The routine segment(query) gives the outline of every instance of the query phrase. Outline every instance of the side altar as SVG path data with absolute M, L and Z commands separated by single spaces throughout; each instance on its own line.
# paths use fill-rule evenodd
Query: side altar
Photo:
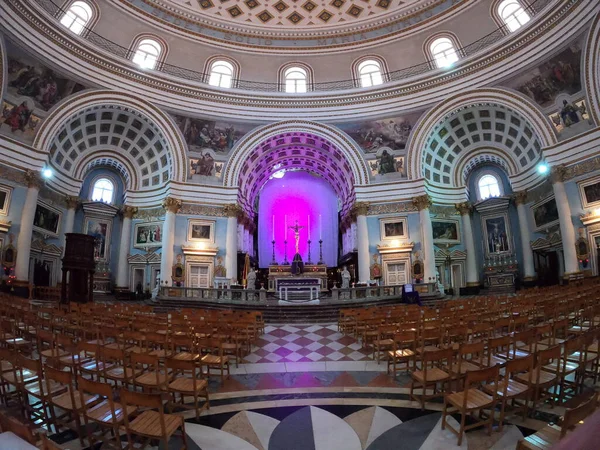
M 289 286 L 294 285 L 302 286 L 317 285 L 320 291 L 327 291 L 327 266 L 324 264 L 305 264 L 304 269 L 302 274 L 292 274 L 292 265 L 270 265 L 268 279 L 268 292 L 279 292 L 279 288 L 285 285 Z

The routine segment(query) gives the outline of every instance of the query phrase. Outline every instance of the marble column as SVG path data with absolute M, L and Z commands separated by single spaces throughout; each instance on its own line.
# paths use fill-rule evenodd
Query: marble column
M 245 237 L 245 229 L 243 223 L 238 223 L 237 228 L 237 250 L 240 252 L 245 253 L 246 249 L 245 244 L 246 244 Z
M 466 283 L 467 287 L 475 287 L 480 285 L 479 277 L 479 273 L 477 265 L 475 246 L 474 238 L 471 219 L 471 214 L 473 209 L 471 204 L 467 202 L 456 204 L 456 208 L 459 212 L 461 216 L 466 255 Z
M 131 246 L 131 238 L 132 218 L 137 212 L 138 208 L 127 205 L 124 205 L 121 211 L 123 215 L 121 236 L 119 249 L 117 270 L 116 283 L 117 289 L 129 290 L 129 270 L 128 257 Z
M 429 283 L 436 283 L 436 277 L 435 252 L 433 241 L 433 237 L 432 224 L 429 209 L 431 201 L 428 195 L 424 195 L 413 198 L 413 203 L 419 211 L 421 225 L 422 237 L 421 241 L 422 245 L 424 265 L 424 282 Z
M 369 204 L 365 202 L 356 202 L 353 208 L 353 214 L 356 218 L 358 261 L 359 282 L 367 283 L 370 278 L 370 265 L 369 244 L 367 220 L 367 215 L 369 207 Z
M 238 217 L 242 211 L 238 204 L 230 204 L 225 207 L 225 213 L 227 217 L 226 251 L 225 262 L 226 276 L 233 282 L 237 282 L 237 252 L 238 246 L 237 239 Z
M 79 204 L 79 198 L 74 196 L 65 196 L 65 204 L 67 208 L 65 216 L 64 226 L 63 230 L 65 235 L 73 232 L 75 216 L 76 210 Z M 65 239 L 66 242 L 66 236 Z
M 520 191 L 515 193 L 514 197 L 519 221 L 519 227 L 522 247 L 523 267 L 523 273 L 524 281 L 533 281 L 536 275 L 535 272 L 533 254 L 531 246 L 531 238 L 529 226 L 528 213 L 526 205 L 527 203 L 527 191 Z
M 552 168 L 551 177 L 555 199 L 558 211 L 562 244 L 564 256 L 564 277 L 567 278 L 571 275 L 580 272 L 578 259 L 576 254 L 575 235 L 575 230 L 573 225 L 572 216 L 567 196 L 564 185 L 564 181 L 566 172 L 566 167 L 562 165 Z
M 163 203 L 163 206 L 165 210 L 165 218 L 163 228 L 161 262 L 160 268 L 161 272 L 160 276 L 162 286 L 170 286 L 171 284 L 172 271 L 174 256 L 174 243 L 175 223 L 176 215 L 182 205 L 182 201 L 171 197 L 167 197 Z
M 15 274 L 17 281 L 28 281 L 29 271 L 29 263 L 32 240 L 33 224 L 37 203 L 39 191 L 43 182 L 37 173 L 30 170 L 26 170 L 24 177 L 28 187 L 26 196 L 21 215 L 20 231 L 18 236 L 17 251 Z

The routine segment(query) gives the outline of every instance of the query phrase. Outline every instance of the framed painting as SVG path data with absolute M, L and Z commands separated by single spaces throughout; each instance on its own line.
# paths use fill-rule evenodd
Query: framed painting
M 187 240 L 195 242 L 209 242 L 214 243 L 215 241 L 214 228 L 215 230 L 215 222 L 211 221 L 195 219 L 188 219 L 188 231 Z
M 380 233 L 382 241 L 389 240 L 408 239 L 408 230 L 406 217 L 392 217 L 380 219 Z
M 585 180 L 578 183 L 582 205 L 584 209 L 593 207 L 597 207 L 600 203 L 600 177 L 595 177 L 590 179 Z
M 42 202 L 38 202 L 34 216 L 33 227 L 34 230 L 42 234 L 57 237 L 59 233 L 59 228 L 62 214 L 61 211 Z
M 136 223 L 134 231 L 134 247 L 138 248 L 153 247 L 158 247 L 162 246 L 162 240 L 163 222 L 148 222 L 144 223 Z
M 8 186 L 4 185 L 0 185 L 0 215 L 7 216 L 9 211 L 12 188 Z
M 555 225 L 559 223 L 559 217 L 555 198 L 552 196 L 545 199 L 531 206 L 536 231 L 542 230 Z
M 508 218 L 507 214 L 503 214 L 498 216 L 488 216 L 482 217 L 485 244 L 485 251 L 487 255 L 506 253 L 512 251 L 511 237 L 509 233 Z
M 112 220 L 104 218 L 89 217 L 85 217 L 84 226 L 84 234 L 85 234 L 95 237 L 94 256 L 96 260 L 108 261 L 109 259 L 110 240 L 112 224 Z
M 460 243 L 461 239 L 459 224 L 458 220 L 446 219 L 432 219 L 432 224 L 433 236 L 434 242 L 439 243 Z

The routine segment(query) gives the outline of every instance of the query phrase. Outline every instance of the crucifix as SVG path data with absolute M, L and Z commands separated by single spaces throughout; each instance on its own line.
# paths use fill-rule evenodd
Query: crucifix
M 300 226 L 299 227 L 298 222 L 296 219 L 296 223 L 295 226 L 288 227 L 294 231 L 295 245 L 295 253 L 298 254 L 299 252 L 299 233 L 302 228 L 304 228 L 304 226 Z

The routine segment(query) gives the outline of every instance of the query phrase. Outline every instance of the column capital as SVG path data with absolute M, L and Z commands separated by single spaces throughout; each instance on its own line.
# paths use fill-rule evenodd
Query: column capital
M 121 213 L 123 214 L 124 218 L 128 218 L 131 219 L 138 212 L 138 208 L 128 205 L 124 205 L 121 209 Z
M 456 210 L 461 214 L 459 215 L 468 215 L 472 213 L 473 209 L 473 205 L 469 202 L 463 202 L 455 205 Z
M 29 169 L 27 169 L 24 174 L 24 178 L 26 182 L 28 187 L 31 188 L 33 187 L 38 189 L 39 190 L 43 185 L 43 181 L 40 177 L 38 173 Z
M 63 201 L 64 199 L 64 204 L 66 205 L 67 209 L 75 209 L 79 206 L 80 202 L 80 198 L 76 196 L 65 195 Z
M 514 193 L 513 198 L 515 202 L 516 205 L 522 205 L 526 204 L 528 199 L 528 195 L 527 191 L 523 190 L 525 191 L 519 191 Z
M 432 203 L 430 198 L 427 194 L 416 197 L 415 196 L 412 200 L 413 205 L 420 211 L 426 209 L 430 207 Z
M 551 172 L 550 178 L 552 183 L 564 182 L 565 181 L 567 168 L 563 165 L 560 165 L 552 167 Z
M 181 208 L 182 204 L 182 200 L 176 199 L 172 197 L 167 197 L 164 201 L 162 206 L 166 211 L 171 212 L 176 214 Z
M 243 209 L 236 203 L 232 203 L 234 204 L 229 204 L 224 207 L 224 212 L 226 217 L 238 217 L 243 213 Z
M 369 208 L 369 203 L 367 202 L 355 202 L 352 208 L 352 214 L 355 216 L 367 215 Z

